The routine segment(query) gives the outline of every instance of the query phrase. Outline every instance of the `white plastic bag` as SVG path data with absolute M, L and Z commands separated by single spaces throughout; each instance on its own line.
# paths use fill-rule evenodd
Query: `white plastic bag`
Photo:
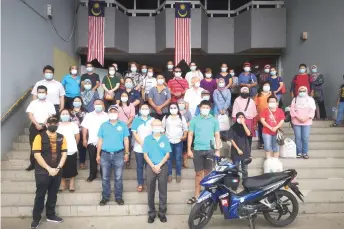
M 220 131 L 228 131 L 230 128 L 230 123 L 229 119 L 227 115 L 218 115 L 218 117 L 219 127 Z
M 282 172 L 283 170 L 283 166 L 281 162 L 278 158 L 270 157 L 271 158 L 267 158 L 264 163 L 264 173 L 269 173 Z
M 285 144 L 282 146 L 280 146 L 280 157 L 283 158 L 296 158 L 297 154 L 296 150 L 296 146 L 295 142 L 291 139 L 290 138 L 286 138 L 285 140 Z

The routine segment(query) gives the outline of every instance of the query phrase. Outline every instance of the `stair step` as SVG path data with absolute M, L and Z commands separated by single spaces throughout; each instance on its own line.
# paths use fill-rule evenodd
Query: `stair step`
M 344 190 L 344 178 L 335 178 L 333 179 L 296 179 L 300 184 L 300 188 L 304 190 L 319 190 L 317 189 L 326 190 Z M 2 193 L 35 193 L 35 181 L 2 181 Z M 101 192 L 101 180 L 97 179 L 90 183 L 83 180 L 76 180 L 76 190 L 79 190 L 79 192 Z M 179 184 L 174 181 L 168 185 L 168 191 L 189 191 L 194 190 L 194 184 L 193 179 L 184 179 Z M 125 180 L 123 183 L 125 193 L 126 192 L 131 191 L 135 191 L 137 187 L 137 183 L 136 180 Z
M 89 217 L 104 216 L 113 216 L 117 217 L 124 216 L 147 216 L 148 209 L 146 204 L 138 204 L 134 205 L 125 205 L 121 206 L 115 205 L 108 205 L 104 206 L 94 205 L 85 205 L 75 206 L 71 205 L 63 206 L 57 206 L 56 209 L 57 214 L 62 217 L 85 216 Z M 300 204 L 299 214 L 303 214 L 324 213 L 340 213 L 344 212 L 344 202 L 328 203 L 315 202 L 313 203 L 306 203 Z M 32 217 L 32 206 L 9 206 L 7 207 L 1 207 L 2 217 Z M 184 204 L 169 204 L 167 212 L 168 215 L 189 215 L 191 208 L 191 206 Z M 219 210 L 216 211 L 215 216 L 220 214 Z

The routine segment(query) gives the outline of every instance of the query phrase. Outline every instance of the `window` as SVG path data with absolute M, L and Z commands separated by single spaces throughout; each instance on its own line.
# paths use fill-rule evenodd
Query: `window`
M 207 3 L 207 9 L 210 10 L 228 10 L 228 0 L 218 0 L 214 1 L 208 0 Z
M 144 10 L 154 9 L 154 10 L 158 8 L 157 4 L 157 0 L 136 0 L 136 9 L 146 9 Z
M 119 3 L 128 9 L 133 9 L 134 7 L 134 0 L 117 0 L 118 4 Z

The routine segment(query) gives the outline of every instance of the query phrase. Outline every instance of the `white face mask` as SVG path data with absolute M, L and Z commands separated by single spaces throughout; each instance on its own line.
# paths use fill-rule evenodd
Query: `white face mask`
M 92 86 L 93 85 L 87 84 L 84 85 L 85 90 L 90 90 Z
M 144 110 L 141 109 L 140 111 L 141 115 L 146 116 L 150 115 L 149 114 L 149 110 L 146 109 Z
M 208 95 L 202 97 L 203 100 L 207 100 L 207 102 L 210 98 L 210 96 Z
M 76 69 L 72 69 L 71 72 L 72 75 L 76 75 L 77 74 L 77 70 Z
M 244 67 L 244 71 L 247 72 L 248 72 L 252 69 L 249 67 Z
M 270 69 L 264 69 L 265 74 L 266 73 L 269 73 L 270 71 Z
M 191 66 L 190 69 L 191 71 L 195 71 L 197 68 L 197 66 Z
M 212 74 L 211 73 L 207 73 L 205 74 L 206 78 L 211 78 L 212 76 Z
M 180 72 L 176 72 L 175 75 L 175 77 L 181 77 L 182 73 Z
M 159 85 L 163 85 L 165 81 L 164 79 L 158 79 L 157 82 Z
M 274 102 L 270 103 L 268 103 L 268 107 L 271 109 L 275 109 L 277 106 L 278 105 Z
M 221 68 L 221 72 L 227 72 L 227 69 L 229 68 L 223 67 Z
M 135 67 L 131 67 L 131 71 L 134 72 L 138 71 L 137 70 L 137 68 Z
M 270 86 L 266 85 L 267 86 L 263 86 L 263 91 L 265 92 L 269 92 L 270 90 Z
M 46 98 L 46 93 L 38 93 L 37 96 L 40 100 L 45 100 Z
M 197 88 L 201 87 L 200 86 L 200 82 L 197 82 L 193 85 Z
M 151 128 L 153 129 L 152 130 L 153 134 L 158 134 L 162 132 L 163 132 L 163 128 L 160 126 L 155 126 Z
M 173 69 L 173 65 L 167 65 L 168 69 L 171 70 Z
M 90 73 L 91 72 L 93 71 L 93 67 L 88 67 L 87 66 L 86 71 Z
M 183 104 L 178 104 L 179 109 L 183 111 L 184 109 L 185 111 L 185 106 L 187 105 Z
M 121 101 L 123 102 L 127 102 L 128 101 L 128 97 L 121 97 Z
M 176 108 L 170 108 L 170 112 L 172 115 L 176 115 L 178 113 L 178 109 Z
M 231 72 L 230 75 L 233 76 L 236 74 L 233 72 Z
M 152 77 L 153 76 L 153 72 L 148 72 L 147 75 L 148 77 Z
M 114 76 L 115 74 L 115 70 L 110 70 L 109 73 L 110 76 Z
M 225 83 L 224 82 L 220 82 L 219 85 L 220 89 L 221 88 L 225 87 Z
M 112 120 L 117 120 L 118 118 L 118 114 L 116 113 L 110 113 L 109 115 L 109 119 Z
M 210 112 L 210 109 L 206 108 L 204 108 L 200 110 L 201 115 L 206 116 L 208 116 Z
M 53 75 L 54 77 L 53 73 L 45 73 L 45 75 L 44 75 L 47 80 L 49 80 L 53 79 Z
M 241 124 L 241 119 L 240 118 L 236 120 L 238 124 Z

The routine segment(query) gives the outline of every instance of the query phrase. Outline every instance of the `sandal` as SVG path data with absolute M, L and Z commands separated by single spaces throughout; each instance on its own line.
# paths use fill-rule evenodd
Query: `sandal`
M 59 192 L 62 192 L 66 190 L 66 187 L 64 186 L 60 186 L 59 188 Z
M 141 185 L 140 184 L 137 188 L 138 193 L 139 192 L 143 192 L 143 186 Z
M 303 155 L 304 160 L 305 159 L 309 159 L 309 156 L 307 155 Z
M 130 163 L 131 162 L 127 162 L 126 164 L 126 168 L 129 169 L 131 168 Z
M 341 127 L 341 125 L 334 123 L 329 126 L 331 127 Z
M 190 205 L 196 203 L 197 200 L 196 197 L 193 197 L 189 199 L 187 203 L 188 204 Z

